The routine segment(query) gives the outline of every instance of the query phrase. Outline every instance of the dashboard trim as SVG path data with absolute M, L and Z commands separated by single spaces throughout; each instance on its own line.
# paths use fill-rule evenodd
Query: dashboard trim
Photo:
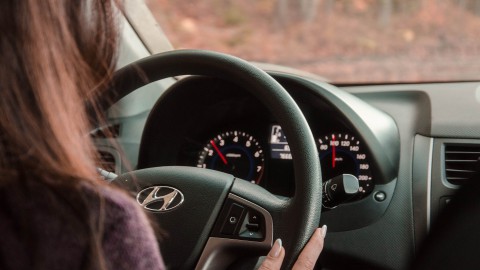
M 433 138 L 429 138 L 428 156 L 428 160 L 427 181 L 427 207 L 426 205 L 427 211 L 427 222 L 426 226 L 427 234 L 430 230 L 431 222 L 431 195 L 432 175 L 432 170 L 433 148 Z

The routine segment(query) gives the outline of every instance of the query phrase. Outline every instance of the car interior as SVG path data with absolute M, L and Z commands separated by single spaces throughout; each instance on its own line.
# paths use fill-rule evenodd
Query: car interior
M 276 238 L 284 238 L 288 255 L 286 267 L 290 266 L 316 226 L 328 225 L 324 249 L 315 269 L 410 269 L 439 219 L 450 219 L 456 215 L 443 213 L 461 187 L 471 183 L 479 171 L 480 145 L 480 83 L 476 80 L 384 83 L 335 83 L 317 74 L 271 63 L 248 62 L 231 55 L 203 50 L 174 48 L 144 0 L 126 0 L 122 18 L 121 51 L 113 84 L 108 97 L 114 104 L 107 109 L 107 125 L 95 127 L 91 134 L 102 160 L 98 167 L 119 176 L 113 182 L 129 188 L 141 205 L 153 187 L 169 187 L 182 192 L 182 200 L 177 208 L 164 211 L 142 205 L 169 235 L 159 244 L 167 266 L 172 269 L 253 269 L 261 256 L 265 255 Z M 449 247 L 449 239 L 444 247 L 451 250 L 438 257 L 430 254 L 424 260 L 423 269 L 433 267 L 430 263 L 463 252 L 461 247 Z M 474 213 L 469 211 L 468 218 L 458 218 L 458 222 L 475 222 Z M 457 230 L 473 236 L 472 227 Z M 469 266 L 468 259 L 463 258 L 464 265 Z

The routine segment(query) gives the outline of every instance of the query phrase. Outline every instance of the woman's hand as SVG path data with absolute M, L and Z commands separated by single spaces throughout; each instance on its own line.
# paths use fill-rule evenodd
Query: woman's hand
M 316 229 L 313 234 L 309 241 L 303 249 L 293 267 L 293 270 L 309 270 L 313 269 L 320 254 L 323 248 L 324 240 L 327 230 L 326 224 L 320 228 Z M 260 266 L 259 270 L 275 270 L 280 269 L 285 255 L 285 250 L 282 246 L 282 242 L 281 239 L 277 239 L 274 244 L 264 261 Z

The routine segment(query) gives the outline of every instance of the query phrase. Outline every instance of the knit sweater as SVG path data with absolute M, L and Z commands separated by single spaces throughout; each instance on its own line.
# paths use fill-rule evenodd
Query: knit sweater
M 100 192 L 104 200 L 98 200 L 99 196 L 89 188 L 85 188 L 85 193 L 79 196 L 58 191 L 41 184 L 29 184 L 27 188 L 19 184 L 11 184 L 0 188 L 0 269 L 13 270 L 50 269 L 48 270 L 65 269 L 69 270 L 91 268 L 86 258 L 91 258 L 88 246 L 91 242 L 85 224 L 89 221 L 79 220 L 80 215 L 84 217 L 86 212 L 92 213 L 92 224 L 102 224 L 99 237 L 106 269 L 165 269 L 157 241 L 146 217 L 139 205 L 131 198 L 122 192 L 110 187 L 102 187 Z M 76 204 L 74 198 L 85 198 L 82 203 Z M 99 219 L 101 210 L 100 204 L 104 206 L 103 219 Z M 74 199 L 65 200 L 66 196 Z M 85 210 L 85 205 L 90 208 Z

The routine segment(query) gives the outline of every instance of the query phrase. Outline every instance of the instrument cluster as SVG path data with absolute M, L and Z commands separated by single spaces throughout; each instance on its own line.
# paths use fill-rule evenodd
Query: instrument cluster
M 216 170 L 231 174 L 241 179 L 264 186 L 268 189 L 275 189 L 283 195 L 291 195 L 290 185 L 284 183 L 293 178 L 292 156 L 287 139 L 279 125 L 275 124 L 269 124 L 268 133 L 264 133 L 260 140 L 241 129 L 236 129 L 220 132 L 212 133 L 211 138 L 207 139 L 202 147 L 198 152 L 198 158 L 195 164 L 190 164 L 198 167 Z M 364 147 L 364 143 L 360 136 L 350 132 L 340 132 L 331 130 L 321 133 L 315 134 L 318 152 L 321 164 L 323 181 L 327 181 L 336 177 L 346 174 L 355 176 L 359 181 L 358 193 L 354 199 L 360 199 L 368 195 L 373 190 L 374 182 L 368 150 Z
M 141 143 L 146 147 L 140 151 L 139 168 L 175 165 L 196 167 L 215 170 L 231 174 L 238 178 L 260 185 L 275 194 L 289 197 L 295 194 L 293 159 L 287 139 L 280 126 L 265 106 L 239 86 L 213 78 L 201 77 L 192 77 L 178 82 L 158 101 L 162 106 L 156 106 L 151 115 Z M 306 117 L 316 142 L 316 146 L 321 164 L 323 182 L 347 175 L 349 179 L 354 178 L 358 179 L 355 188 L 357 190 L 350 200 L 357 200 L 367 197 L 381 180 L 377 180 L 378 170 L 377 161 L 372 154 L 363 133 L 359 132 L 355 124 L 338 109 L 307 89 L 303 89 L 298 85 L 289 85 L 285 83 L 284 86 L 294 99 Z M 335 192 L 338 185 L 333 184 L 329 187 Z

